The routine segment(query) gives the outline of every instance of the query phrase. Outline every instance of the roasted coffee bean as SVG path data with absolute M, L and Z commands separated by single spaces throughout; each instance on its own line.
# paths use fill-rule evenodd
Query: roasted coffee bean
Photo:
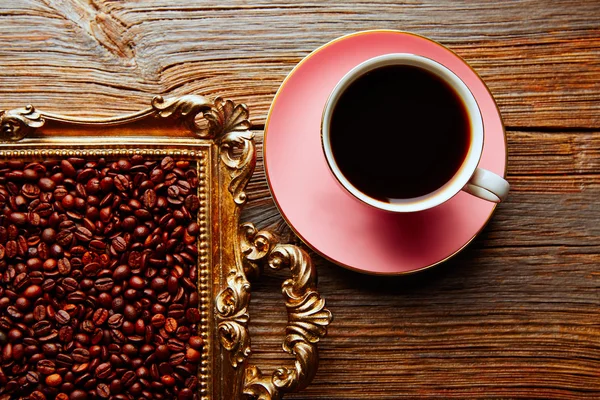
M 33 391 L 29 396 L 29 400 L 45 400 L 47 399 L 45 395 L 41 391 L 35 390 L 37 391 Z
M 105 379 L 111 374 L 112 370 L 111 364 L 106 362 L 97 366 L 95 370 L 95 375 L 96 377 L 101 379 Z
M 57 263 L 58 270 L 61 275 L 69 275 L 71 272 L 71 263 L 68 258 L 64 257 L 60 259 L 59 259 Z
M 129 278 L 131 274 L 131 268 L 127 265 L 119 265 L 113 272 L 112 276 L 115 281 L 119 282 Z
M 124 319 L 124 318 L 122 314 L 118 313 L 114 314 L 108 318 L 108 323 L 109 327 L 113 329 L 117 329 L 119 328 L 123 325 Z
M 56 313 L 56 317 L 55 317 L 58 324 L 65 325 L 69 323 L 71 319 L 70 315 L 66 311 L 62 310 L 60 310 Z
M 38 373 L 34 371 L 28 371 L 26 374 L 26 379 L 28 383 L 32 385 L 36 385 L 40 382 L 40 378 Z
M 103 308 L 99 308 L 94 312 L 93 317 L 93 322 L 96 326 L 100 326 L 104 324 L 107 320 L 109 316 L 109 312 L 105 309 Z
M 183 305 L 181 304 L 173 304 L 169 306 L 168 313 L 168 317 L 170 317 L 174 319 L 179 319 L 183 317 L 185 313 L 185 309 Z
M 166 319 L 164 315 L 160 314 L 157 314 L 152 317 L 151 322 L 152 326 L 153 326 L 156 328 L 160 328 L 164 326 L 166 321 Z
M 165 171 L 170 171 L 175 167 L 175 163 L 173 159 L 169 156 L 167 156 L 163 158 L 163 159 L 160 163 L 160 168 Z
M 59 347 L 56 344 L 52 343 L 44 343 L 42 346 L 42 351 L 46 357 L 56 357 L 59 351 Z
M 101 278 L 97 279 L 94 283 L 94 287 L 98 290 L 102 292 L 106 292 L 112 290 L 114 286 L 114 281 L 113 279 L 109 277 L 104 277 L 106 278 Z
M 125 175 L 119 174 L 114 177 L 114 183 L 115 189 L 116 189 L 121 192 L 123 192 L 130 189 L 130 184 L 129 180 Z
M 97 385 L 96 390 L 96 395 L 100 398 L 108 398 L 111 396 L 111 392 L 110 388 L 107 384 L 103 383 L 101 383 Z
M 78 363 L 85 363 L 89 362 L 90 358 L 90 351 L 84 348 L 76 348 L 71 354 L 71 356 L 74 361 Z
M 78 290 L 72 293 L 71 293 L 67 296 L 67 300 L 71 303 L 77 304 L 82 303 L 86 300 L 86 294 Z
M 72 242 L 74 237 L 73 233 L 68 230 L 62 230 L 56 234 L 56 243 L 63 247 L 67 247 L 71 245 Z
M 81 226 L 76 229 L 75 233 L 74 233 L 76 238 L 81 242 L 88 242 L 92 239 L 93 235 L 91 231 L 88 229 L 82 226 Z
M 121 236 L 117 236 L 112 240 L 111 245 L 114 250 L 118 253 L 122 253 L 127 250 L 128 244 L 126 240 Z
M 134 289 L 143 289 L 146 285 L 147 284 L 143 281 L 145 280 L 139 276 L 132 276 L 129 280 L 129 285 Z
M 45 378 L 45 382 L 48 386 L 52 387 L 56 387 L 62 384 L 63 380 L 61 376 L 61 375 L 55 373 L 50 375 Z
M 52 331 L 52 324 L 48 321 L 46 320 L 42 320 L 33 325 L 33 331 L 35 335 L 39 337 L 44 336 L 48 334 Z
M 185 350 L 185 344 L 179 340 L 171 338 L 172 339 L 168 339 L 167 344 L 167 346 L 171 352 L 180 352 Z
M 44 359 L 43 359 L 37 362 L 37 370 L 40 374 L 45 375 L 49 375 L 53 374 L 56 370 L 56 367 L 54 362 L 50 360 Z
M 39 304 L 41 305 L 38 305 L 34 308 L 33 313 L 34 318 L 36 321 L 40 321 L 46 318 L 46 309 L 44 305 L 43 304 Z
M 65 354 L 58 354 L 56 357 L 56 361 L 57 365 L 68 368 L 72 366 L 73 364 L 73 359 L 69 356 Z
M 69 396 L 69 400 L 88 400 L 88 395 L 86 391 L 77 389 L 79 390 L 74 390 Z

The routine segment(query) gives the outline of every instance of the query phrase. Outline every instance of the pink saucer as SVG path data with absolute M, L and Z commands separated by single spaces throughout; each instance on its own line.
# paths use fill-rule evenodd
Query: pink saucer
M 353 34 L 337 39 L 317 49 L 300 62 L 288 76 L 280 88 L 271 107 L 265 130 L 264 155 L 268 181 L 275 201 L 283 217 L 300 238 L 309 246 L 329 260 L 351 269 L 374 274 L 403 274 L 427 268 L 448 259 L 460 251 L 482 230 L 496 208 L 494 204 L 462 192 L 438 207 L 415 213 L 397 214 L 378 210 L 362 203 L 347 192 L 336 180 L 328 168 L 321 145 L 320 126 L 323 108 L 330 93 L 338 81 L 353 67 L 370 58 L 388 53 L 412 53 L 431 58 L 449 68 L 465 82 L 475 96 L 482 112 L 485 132 L 483 155 L 479 165 L 504 177 L 507 157 L 504 129 L 500 115 L 493 97 L 479 76 L 458 56 L 441 45 L 423 37 L 398 31 L 367 31 Z M 365 106 L 365 113 L 378 105 L 374 102 Z M 365 133 L 365 140 L 373 133 Z

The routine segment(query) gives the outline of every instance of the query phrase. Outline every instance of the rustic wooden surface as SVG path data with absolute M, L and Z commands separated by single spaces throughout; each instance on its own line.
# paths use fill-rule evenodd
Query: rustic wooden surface
M 500 206 L 486 230 L 459 256 L 432 270 L 409 277 L 387 278 L 365 276 L 342 269 L 314 255 L 320 274 L 320 288 L 336 318 L 321 346 L 320 372 L 306 391 L 288 398 L 303 399 L 491 398 L 600 399 L 600 125 L 600 4 L 597 0 L 531 1 L 308 1 L 304 2 L 155 0 L 133 1 L 20 0 L 0 2 L 0 110 L 31 103 L 48 111 L 74 115 L 112 115 L 144 108 L 154 94 L 179 95 L 191 93 L 226 96 L 249 105 L 259 144 L 268 107 L 278 87 L 291 68 L 313 49 L 343 34 L 365 29 L 388 28 L 412 31 L 440 41 L 466 59 L 486 81 L 497 100 L 507 127 L 509 150 L 508 178 L 514 187 L 508 201 Z M 252 311 L 253 361 L 269 368 L 290 361 L 279 351 L 285 316 L 278 289 L 283 276 L 270 276 L 255 284 Z M 297 242 L 280 218 L 266 186 L 261 160 L 251 184 L 245 218 L 258 226 L 277 229 L 286 240 Z

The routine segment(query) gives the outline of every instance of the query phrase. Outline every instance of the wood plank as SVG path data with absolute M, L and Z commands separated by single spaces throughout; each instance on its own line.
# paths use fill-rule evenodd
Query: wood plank
M 564 399 L 597 398 L 600 394 L 597 372 L 600 365 L 598 317 L 598 245 L 593 249 L 594 255 L 563 254 L 555 247 L 526 248 L 506 256 L 505 248 L 485 249 L 485 235 L 457 258 L 422 275 L 403 278 L 369 277 L 345 270 L 319 259 L 320 291 L 327 294 L 327 303 L 336 318 L 321 346 L 320 371 L 312 385 L 302 394 L 288 398 L 310 399 L 481 398 L 559 398 Z M 255 284 L 252 311 L 253 361 L 269 370 L 289 362 L 281 354 L 280 344 L 284 326 L 283 306 L 277 288 L 282 281 L 271 277 Z
M 149 2 L 79 1 L 24 0 L 17 4 L 0 4 L 0 94 L 0 110 L 30 103 L 54 112 L 83 114 L 105 115 L 137 110 L 147 105 L 154 94 L 177 95 L 192 93 L 227 96 L 249 104 L 254 124 L 262 125 L 275 92 L 291 68 L 312 50 L 332 39 L 354 31 L 377 28 L 401 29 L 428 36 L 443 43 L 465 58 L 486 81 L 497 99 L 506 124 L 512 127 L 600 127 L 600 3 L 593 1 L 542 2 L 531 0 L 504 2 L 440 2 L 429 0 L 420 3 L 379 1 L 373 2 L 348 1 L 325 5 L 315 1 L 290 4 L 283 2 L 235 2 L 226 4 L 165 0 Z

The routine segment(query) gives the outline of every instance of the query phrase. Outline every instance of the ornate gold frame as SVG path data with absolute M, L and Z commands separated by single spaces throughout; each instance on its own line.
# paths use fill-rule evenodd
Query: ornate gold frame
M 218 98 L 212 101 L 202 96 L 189 95 L 172 99 L 154 98 L 148 108 L 136 113 L 109 118 L 78 118 L 37 111 L 33 106 L 0 112 L 0 159 L 10 158 L 39 159 L 60 156 L 120 156 L 140 154 L 148 157 L 170 155 L 196 161 L 198 166 L 200 207 L 198 218 L 201 229 L 198 245 L 198 288 L 201 300 L 201 334 L 206 343 L 198 373 L 200 398 L 229 400 L 242 398 L 279 399 L 286 393 L 300 390 L 308 385 L 316 373 L 318 362 L 317 342 L 323 337 L 332 318 L 316 288 L 316 271 L 307 253 L 296 246 L 278 243 L 276 236 L 267 231 L 257 231 L 251 223 L 239 224 L 240 209 L 246 200 L 245 187 L 255 167 L 256 151 L 246 106 Z M 266 376 L 258 367 L 247 362 L 250 351 L 250 338 L 248 330 L 251 285 L 249 280 L 260 277 L 265 265 L 272 270 L 291 269 L 291 276 L 281 286 L 289 320 L 282 349 L 296 357 L 293 367 L 281 367 Z

